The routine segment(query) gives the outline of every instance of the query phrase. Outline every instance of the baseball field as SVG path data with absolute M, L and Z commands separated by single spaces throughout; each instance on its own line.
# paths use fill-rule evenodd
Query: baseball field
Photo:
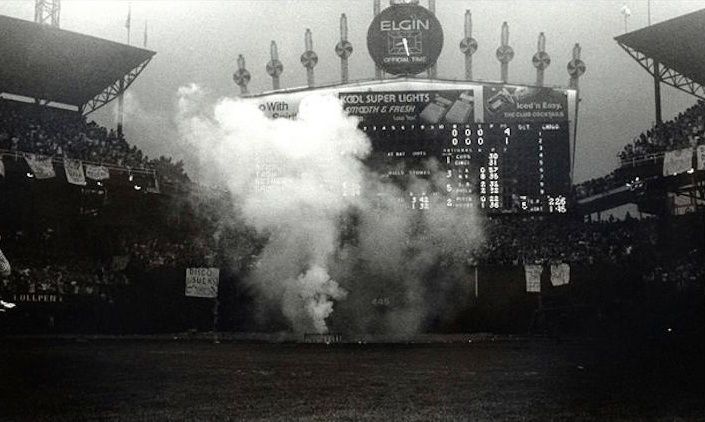
M 705 416 L 705 371 L 700 348 L 667 341 L 642 342 L 626 345 L 619 341 L 557 340 L 537 338 L 485 338 L 481 340 L 456 336 L 452 342 L 377 344 L 365 343 L 317 344 L 222 341 L 219 345 L 204 339 L 146 338 L 138 339 L 52 338 L 0 338 L 0 420 L 294 420 L 517 420 L 696 419 Z

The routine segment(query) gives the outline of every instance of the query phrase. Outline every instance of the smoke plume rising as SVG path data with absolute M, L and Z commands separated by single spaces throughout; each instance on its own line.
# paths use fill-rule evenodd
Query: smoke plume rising
M 303 99 L 296 119 L 271 119 L 246 100 L 222 99 L 214 107 L 205 103 L 200 89 L 193 84 L 179 90 L 180 133 L 198 153 L 204 183 L 226 184 L 243 222 L 267 239 L 254 267 L 244 276 L 264 315 L 276 313 L 286 318 L 291 329 L 298 333 L 338 331 L 409 335 L 420 331 L 429 318 L 440 318 L 457 304 L 464 293 L 463 275 L 468 254 L 481 236 L 476 214 L 459 213 L 447 208 L 442 195 L 431 196 L 429 211 L 418 212 L 400 200 L 401 191 L 365 166 L 364 160 L 371 152 L 370 140 L 357 128 L 358 120 L 345 114 L 338 99 L 330 96 L 310 96 Z M 434 178 L 414 180 L 411 187 L 414 192 L 431 192 L 446 182 Z M 426 163 L 435 172 L 436 162 Z M 374 301 L 383 296 L 381 307 Z

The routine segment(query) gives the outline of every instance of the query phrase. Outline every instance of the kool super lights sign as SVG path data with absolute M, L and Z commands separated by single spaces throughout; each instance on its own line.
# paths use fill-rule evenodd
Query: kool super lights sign
M 443 33 L 440 23 L 430 11 L 418 5 L 404 4 L 397 4 L 384 10 L 374 18 L 368 30 L 367 41 L 368 51 L 378 67 L 391 74 L 417 74 L 427 69 L 435 63 L 443 46 Z

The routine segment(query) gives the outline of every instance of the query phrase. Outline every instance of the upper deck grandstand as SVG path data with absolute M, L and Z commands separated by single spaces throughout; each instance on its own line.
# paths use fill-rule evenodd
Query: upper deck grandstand
M 590 180 L 576 186 L 576 194 L 587 212 L 594 212 L 628 203 L 640 203 L 645 212 L 651 211 L 655 213 L 674 212 L 674 198 L 684 195 L 690 207 L 702 208 L 705 195 L 703 184 L 703 170 L 705 166 L 699 153 L 705 141 L 705 93 L 703 86 L 705 82 L 705 58 L 693 52 L 705 41 L 701 28 L 705 17 L 705 10 L 701 10 L 615 37 L 616 42 L 645 70 L 654 77 L 656 124 L 632 139 L 618 155 L 620 167 L 605 177 Z M 698 100 L 696 104 L 678 114 L 674 119 L 662 122 L 660 84 L 665 84 L 695 96 Z M 690 158 L 681 168 L 667 171 L 669 165 L 664 158 L 676 151 L 681 151 Z M 654 201 L 663 203 L 654 208 Z

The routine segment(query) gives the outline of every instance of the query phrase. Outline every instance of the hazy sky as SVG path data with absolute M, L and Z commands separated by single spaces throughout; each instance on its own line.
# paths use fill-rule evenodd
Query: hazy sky
M 298 59 L 304 48 L 304 30 L 311 27 L 319 64 L 315 69 L 317 85 L 339 81 L 339 60 L 332 50 L 339 38 L 338 21 L 341 13 L 346 13 L 354 52 L 350 59 L 350 80 L 374 77 L 374 67 L 366 49 L 365 34 L 373 16 L 371 0 L 349 1 L 320 0 L 314 1 L 169 1 L 130 1 L 132 12 L 132 45 L 142 46 L 145 20 L 149 22 L 148 48 L 157 52 L 155 58 L 130 89 L 126 130 L 129 139 L 149 154 L 166 154 L 189 160 L 188 147 L 178 142 L 174 123 L 177 88 L 194 82 L 207 89 L 213 98 L 238 95 L 239 90 L 232 80 L 238 54 L 243 54 L 253 78 L 249 86 L 252 93 L 271 89 L 271 80 L 263 69 L 269 58 L 269 42 L 275 39 L 285 68 L 281 80 L 284 88 L 306 85 L 306 74 Z M 531 62 L 539 32 L 546 32 L 546 48 L 553 61 L 545 75 L 546 85 L 567 86 L 568 80 L 566 69 L 574 42 L 580 42 L 587 71 L 580 81 L 581 97 L 575 176 L 575 182 L 602 175 L 614 169 L 618 162 L 616 155 L 624 144 L 650 126 L 653 120 L 653 83 L 648 74 L 617 45 L 613 38 L 625 30 L 620 8 L 625 4 L 630 8 L 629 31 L 647 25 L 647 0 L 611 1 L 563 1 L 436 0 L 437 15 L 444 29 L 445 44 L 438 62 L 438 77 L 446 79 L 459 79 L 464 77 L 464 61 L 457 44 L 463 36 L 464 13 L 467 8 L 473 13 L 473 36 L 478 40 L 479 48 L 473 59 L 473 74 L 479 80 L 499 80 L 499 64 L 493 53 L 499 44 L 501 23 L 506 20 L 510 29 L 510 44 L 517 54 L 510 64 L 509 81 L 515 83 L 534 83 L 536 74 Z M 128 8 L 128 1 L 62 0 L 61 28 L 120 42 L 126 42 L 125 22 Z M 703 8 L 705 1 L 652 0 L 651 5 L 652 24 Z M 665 85 L 662 90 L 664 120 L 695 103 L 695 98 Z M 0 0 L 0 14 L 29 20 L 33 19 L 34 1 Z M 113 106 L 95 113 L 96 120 L 107 126 L 114 127 Z

